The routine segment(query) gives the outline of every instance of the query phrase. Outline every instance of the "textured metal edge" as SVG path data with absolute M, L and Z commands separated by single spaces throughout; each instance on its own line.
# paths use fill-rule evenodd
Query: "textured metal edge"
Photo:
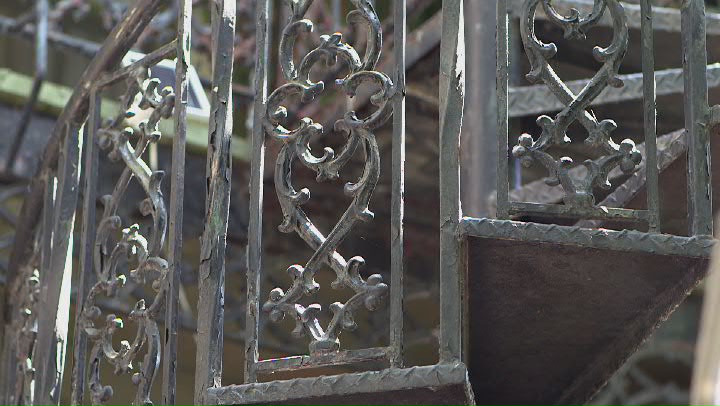
M 562 188 L 558 186 L 548 186 L 542 178 L 523 185 L 520 189 L 510 191 L 510 200 L 518 202 L 531 202 L 548 204 L 553 203 L 560 203 L 562 199 Z M 662 161 L 662 155 L 666 154 L 668 149 L 672 147 L 678 137 L 684 137 L 684 130 L 678 130 L 671 133 L 658 137 L 658 161 Z M 584 171 L 586 170 L 584 166 L 580 165 L 570 170 L 571 176 L 582 176 Z M 611 171 L 609 178 L 613 180 L 622 176 L 621 171 L 616 169 Z M 638 149 L 644 156 L 646 153 L 645 143 L 637 144 Z M 495 196 L 490 196 L 491 206 L 497 205 Z M 613 206 L 610 204 L 600 203 L 610 207 L 622 207 L 620 206 Z M 644 169 L 637 172 L 644 172 Z M 640 169 L 643 169 L 642 163 Z
M 386 391 L 405 390 L 453 385 L 468 385 L 468 374 L 466 366 L 461 363 L 452 363 L 408 368 L 335 375 L 309 378 L 299 378 L 290 380 L 229 386 L 209 389 L 206 400 L 212 404 L 234 404 L 267 403 L 327 396 L 344 396 L 363 393 L 378 393 Z
M 647 233 L 629 230 L 618 231 L 603 229 L 588 229 L 575 226 L 564 226 L 523 222 L 507 220 L 484 219 L 465 217 L 461 220 L 460 231 L 461 237 L 471 236 L 475 237 L 549 243 L 628 252 L 642 252 L 660 255 L 671 255 L 691 257 L 709 258 L 716 240 L 706 237 L 684 237 L 672 235 Z
M 643 170 L 638 170 L 632 176 L 619 186 L 602 201 L 599 204 L 603 206 L 612 207 L 625 207 L 646 185 L 647 175 L 647 171 Z M 687 149 L 686 138 L 683 131 L 679 131 L 670 135 L 674 136 L 666 139 L 662 147 L 658 149 L 657 156 L 658 171 L 663 172 L 674 162 L 686 153 Z M 604 220 L 586 220 L 578 221 L 575 225 L 584 228 L 598 228 L 602 226 Z
M 440 89 L 439 93 L 440 101 L 439 165 L 440 171 L 439 188 L 440 216 L 439 220 L 440 240 L 440 318 L 439 351 L 440 360 L 444 362 L 455 362 L 463 359 L 462 348 L 462 276 L 464 272 L 461 259 L 461 246 L 456 237 L 458 225 L 461 217 L 460 194 L 460 160 L 459 152 L 465 94 L 465 50 L 463 0 L 443 0 L 442 7 L 443 17 L 440 56 Z
M 332 352 L 328 354 L 322 353 L 308 355 L 292 356 L 283 358 L 267 359 L 260 360 L 256 362 L 256 371 L 259 373 L 270 373 L 282 371 L 289 371 L 305 369 L 312 369 L 327 366 L 336 366 L 353 364 L 372 361 L 380 361 L 391 359 L 395 354 L 396 349 L 392 347 L 380 347 Z
M 653 23 L 655 31 L 674 32 L 681 32 L 681 20 L 680 13 L 677 9 L 666 7 L 653 7 Z M 571 7 L 576 8 L 582 13 L 586 13 L 593 9 L 594 2 L 591 0 L 553 0 L 553 6 L 560 7 Z M 623 2 L 628 18 L 628 24 L 630 28 L 637 29 L 641 29 L 641 5 Z M 720 14 L 714 13 L 708 13 L 704 16 L 708 27 L 708 35 L 716 35 L 720 34 L 720 28 L 717 23 L 720 19 Z M 521 5 L 524 0 L 511 0 L 509 10 L 517 17 Z M 604 17 L 600 19 L 599 24 L 605 26 L 612 25 L 608 17 Z M 547 18 L 544 13 L 539 13 L 537 18 Z

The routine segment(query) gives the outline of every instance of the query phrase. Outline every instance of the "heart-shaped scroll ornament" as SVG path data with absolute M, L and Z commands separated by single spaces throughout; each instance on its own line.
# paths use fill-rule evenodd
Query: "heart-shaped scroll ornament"
M 319 44 L 305 55 L 296 68 L 293 57 L 296 38 L 302 33 L 313 31 L 313 23 L 304 17 L 312 0 L 287 0 L 292 15 L 281 35 L 279 57 L 286 83 L 273 91 L 269 97 L 264 117 L 264 126 L 267 135 L 283 143 L 278 155 L 275 170 L 275 185 L 284 218 L 279 228 L 282 232 L 298 234 L 314 252 L 304 266 L 292 265 L 287 270 L 293 284 L 286 291 L 280 288 L 273 289 L 263 307 L 276 322 L 288 315 L 296 320 L 295 336 L 311 335 L 310 352 L 338 350 L 340 331 L 356 329 L 353 312 L 362 306 L 373 311 L 388 293 L 388 288 L 380 275 L 375 274 L 363 280 L 360 271 L 365 261 L 359 255 L 346 260 L 337 250 L 357 221 L 370 221 L 374 215 L 367 207 L 379 178 L 380 162 L 379 150 L 373 131 L 386 122 L 392 114 L 391 98 L 397 92 L 390 78 L 375 69 L 382 45 L 381 25 L 373 6 L 368 0 L 351 0 L 355 8 L 347 16 L 349 24 L 364 25 L 368 35 L 364 58 L 337 33 L 321 36 Z M 326 85 L 321 81 L 313 82 L 310 77 L 311 67 L 322 60 L 330 67 L 340 63 L 346 65 L 349 71 L 348 75 L 335 81 L 352 98 L 361 85 L 370 85 L 380 89 L 369 99 L 377 110 L 366 118 L 360 120 L 352 110 L 335 123 L 334 130 L 347 136 L 346 142 L 338 153 L 326 146 L 321 157 L 314 155 L 309 144 L 312 138 L 323 135 L 323 127 L 309 118 L 302 118 L 298 127 L 294 129 L 285 128 L 281 123 L 287 116 L 287 109 L 281 104 L 291 95 L 299 95 L 304 102 L 310 102 L 322 94 Z M 345 184 L 344 193 L 353 199 L 349 206 L 327 236 L 323 235 L 310 219 L 302 207 L 310 198 L 310 191 L 306 188 L 296 190 L 292 182 L 292 167 L 295 160 L 316 172 L 318 182 L 337 179 L 340 171 L 355 153 L 359 146 L 365 149 L 365 159 L 363 174 L 356 182 Z M 323 328 L 318 319 L 321 309 L 319 304 L 304 306 L 298 302 L 320 289 L 313 276 L 326 264 L 337 274 L 331 286 L 336 289 L 349 288 L 355 293 L 344 303 L 336 302 L 329 307 L 333 314 L 328 325 Z
M 89 387 L 93 404 L 105 404 L 113 397 L 113 388 L 102 383 L 100 371 L 103 359 L 113 366 L 116 374 L 132 373 L 132 382 L 138 386 L 133 404 L 151 404 L 150 391 L 160 361 L 161 347 L 160 332 L 156 320 L 163 307 L 168 285 L 169 270 L 167 261 L 161 257 L 167 226 L 167 213 L 161 189 L 162 171 L 152 171 L 141 158 L 148 146 L 159 141 L 161 135 L 158 129 L 159 121 L 171 117 L 175 103 L 175 96 L 171 88 L 159 89 L 160 82 L 156 79 L 148 80 L 148 70 L 142 69 L 127 80 L 127 90 L 123 98 L 123 108 L 114 119 L 108 120 L 97 132 L 97 142 L 112 161 L 125 165 L 112 193 L 102 197 L 104 209 L 98 225 L 93 255 L 95 274 L 97 281 L 86 296 L 80 318 L 80 326 L 91 342 Z M 117 350 L 113 344 L 113 337 L 124 325 L 123 320 L 112 313 L 103 317 L 98 301 L 102 296 L 115 297 L 129 278 L 140 284 L 146 284 L 149 279 L 156 294 L 148 306 L 144 300 L 137 301 L 128 318 L 138 326 L 133 343 L 123 340 Z M 152 218 L 153 223 L 147 237 L 143 236 L 137 223 L 125 228 L 117 212 L 132 179 L 137 180 L 146 195 L 139 205 L 141 213 Z M 140 110 L 151 110 L 149 118 L 140 124 L 140 134 L 136 138 L 133 129 L 124 127 L 125 119 L 132 116 L 132 106 L 138 98 Z M 132 363 L 144 349 L 145 353 L 141 368 L 135 369 Z M 138 140 L 134 146 L 131 142 L 134 137 Z M 134 265 L 136 269 L 125 269 Z
M 643 159 L 632 140 L 623 140 L 618 146 L 609 135 L 617 128 L 616 122 L 609 119 L 598 121 L 593 114 L 586 110 L 591 103 L 607 86 L 622 87 L 623 83 L 618 77 L 618 70 L 628 46 L 628 33 L 627 20 L 624 9 L 618 0 L 595 0 L 592 11 L 584 17 L 577 9 L 572 9 L 569 16 L 563 16 L 552 6 L 552 0 L 525 0 L 522 11 L 521 30 L 523 44 L 531 66 L 527 79 L 532 83 L 544 83 L 566 107 L 553 118 L 545 115 L 538 117 L 537 123 L 543 131 L 537 139 L 528 134 L 522 134 L 512 152 L 526 167 L 537 161 L 547 169 L 549 173 L 546 183 L 552 186 L 561 185 L 564 191 L 564 204 L 575 206 L 591 206 L 595 204 L 593 189 L 597 187 L 605 189 L 609 188 L 608 173 L 617 166 L 625 173 L 632 173 Z M 573 94 L 548 63 L 557 52 L 556 44 L 540 42 L 535 33 L 535 17 L 540 6 L 551 22 L 562 28 L 567 39 L 584 39 L 586 32 L 608 11 L 612 21 L 613 37 L 611 44 L 604 48 L 596 46 L 593 50 L 593 57 L 602 64 L 598 71 L 578 94 Z M 553 146 L 569 143 L 570 139 L 567 135 L 568 127 L 577 121 L 589 132 L 584 143 L 600 153 L 600 157 L 583 162 L 588 171 L 583 178 L 575 179 L 568 172 L 573 166 L 572 158 L 567 157 L 556 159 L 546 151 Z

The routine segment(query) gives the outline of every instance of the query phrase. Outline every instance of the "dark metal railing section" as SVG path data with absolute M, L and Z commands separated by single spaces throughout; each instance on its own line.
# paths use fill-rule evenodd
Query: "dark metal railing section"
M 713 116 L 708 108 L 704 1 L 687 0 L 681 11 L 690 237 L 661 235 L 656 134 L 656 89 L 653 48 L 653 11 L 649 0 L 641 0 L 639 11 L 643 68 L 641 84 L 645 145 L 638 149 L 631 140 L 613 141 L 614 120 L 597 118 L 588 109 L 606 89 L 624 85 L 618 71 L 628 46 L 629 16 L 619 0 L 578 0 L 586 11 L 558 12 L 558 4 L 572 4 L 571 0 L 497 0 L 498 180 L 497 219 L 464 218 L 460 203 L 460 146 L 465 80 L 463 0 L 443 0 L 440 66 L 440 328 L 438 365 L 403 369 L 403 217 L 404 213 L 406 1 L 392 1 L 393 73 L 380 72 L 383 28 L 372 0 L 352 0 L 347 20 L 368 34 L 362 55 L 338 33 L 321 34 L 319 44 L 298 57 L 297 37 L 315 29 L 307 14 L 312 0 L 283 1 L 288 20 L 276 31 L 270 0 L 257 0 L 255 89 L 251 164 L 244 383 L 222 386 L 225 255 L 231 182 L 232 80 L 236 0 L 216 0 L 211 8 L 213 56 L 212 104 L 208 138 L 206 216 L 200 254 L 195 395 L 196 403 L 267 403 L 360 392 L 397 391 L 454 385 L 472 402 L 464 360 L 464 237 L 474 236 L 577 245 L 602 249 L 706 257 L 712 244 L 709 130 Z M 75 340 L 73 344 L 72 403 L 117 401 L 101 373 L 108 365 L 137 385 L 134 404 L 147 404 L 159 368 L 163 368 L 162 404 L 175 404 L 179 279 L 182 233 L 191 0 L 177 0 L 178 27 L 176 39 L 126 68 L 116 66 L 160 9 L 160 0 L 138 0 L 100 48 L 57 122 L 37 175 L 31 181 L 20 218 L 8 274 L 2 366 L 2 400 L 9 404 L 58 404 L 67 350 L 72 268 L 73 228 L 80 190 L 83 186 L 79 275 L 76 296 Z M 364 259 L 339 248 L 360 222 L 374 220 L 369 205 L 380 176 L 380 150 L 375 134 L 386 122 L 392 122 L 390 281 L 377 274 L 362 277 Z M 292 97 L 316 104 L 328 85 L 311 77 L 311 69 L 320 62 L 341 64 L 347 73 L 331 80 L 351 98 L 363 87 L 376 89 L 369 99 L 372 112 L 362 119 L 349 110 L 333 127 L 347 138 L 339 150 L 324 148 L 321 155 L 309 147 L 327 131 L 310 117 L 301 117 L 295 129 L 286 124 Z M 531 66 L 528 80 L 558 98 L 558 114 L 538 116 L 539 133 L 519 135 L 517 145 L 509 146 L 509 75 L 508 28 L 511 15 L 520 19 L 520 35 Z M 272 271 L 263 267 L 263 192 L 266 142 L 278 146 L 273 183 L 283 216 L 279 231 L 299 236 L 313 254 L 287 267 L 287 284 L 261 294 L 260 277 Z M 581 40 L 589 28 L 604 23 L 613 29 L 610 45 L 593 50 L 600 67 L 592 79 L 568 85 L 550 66 L 558 47 L 535 36 L 537 13 L 564 30 L 567 40 Z M 323 235 L 307 205 L 312 190 L 295 186 L 292 167 L 302 166 L 315 172 L 318 182 L 338 179 L 352 158 L 360 157 L 361 176 L 343 188 L 351 202 L 329 233 Z M 549 174 L 545 183 L 563 188 L 563 204 L 541 204 L 509 199 L 509 154 L 527 164 L 539 164 Z M 635 173 L 645 160 L 646 210 L 602 206 L 596 191 L 609 188 L 609 172 Z M 278 321 L 286 316 L 295 321 L 295 330 L 284 332 L 308 343 L 308 353 L 261 360 L 261 317 Z M 380 347 L 347 349 L 342 335 L 365 333 L 355 322 L 355 314 L 389 306 L 389 343 Z M 158 122 L 172 117 L 175 123 L 169 200 L 159 191 L 163 173 L 148 167 L 142 153 L 161 138 Z M 647 223 L 649 232 L 623 232 L 512 221 L 522 215 L 581 220 L 627 220 Z M 155 292 L 148 301 L 139 300 L 126 321 L 102 311 L 98 299 L 118 295 L 129 278 Z M 368 362 L 383 361 L 382 371 L 265 382 L 258 375 Z M 570 158 L 553 156 L 556 148 L 571 142 L 566 130 L 577 123 L 587 131 L 584 144 L 597 154 L 579 172 Z M 324 287 L 313 278 L 322 267 L 331 269 L 336 279 L 329 287 L 350 291 L 348 298 L 325 309 L 308 298 Z M 148 79 L 148 69 L 161 60 L 177 57 L 175 90 L 158 88 L 158 81 Z M 106 121 L 101 116 L 102 93 L 125 84 L 121 111 Z M 270 90 L 270 54 L 273 32 L 282 31 L 277 43 L 281 83 Z M 123 171 L 113 181 L 97 177 L 101 151 Z M 119 207 L 138 203 L 148 228 L 119 217 Z M 128 320 L 136 326 L 134 341 L 113 342 L 113 338 Z M 128 202 L 125 191 L 135 181 L 145 195 L 140 202 Z M 148 118 L 134 129 L 125 127 L 136 110 Z M 98 197 L 98 182 L 114 183 L 112 194 Z M 45 44 L 46 28 L 38 19 L 37 36 Z M 38 0 L 39 18 L 47 1 Z M 662 24 L 676 24 L 671 15 Z M 103 212 L 95 212 L 99 198 Z M 36 84 L 42 81 L 40 64 Z M 38 63 L 45 58 L 39 47 Z
M 262 307 L 276 322 L 287 315 L 296 321 L 294 336 L 310 335 L 309 356 L 340 350 L 339 334 L 343 330 L 353 330 L 357 327 L 352 314 L 363 307 L 374 311 L 388 295 L 389 288 L 378 273 L 365 279 L 360 275 L 365 261 L 360 257 L 346 258 L 336 250 L 358 222 L 372 220 L 373 214 L 367 207 L 380 176 L 380 153 L 374 132 L 391 117 L 393 112 L 393 98 L 403 97 L 401 89 L 385 74 L 375 70 L 382 47 L 382 30 L 380 20 L 370 1 L 356 1 L 354 10 L 348 16 L 348 20 L 363 25 L 368 32 L 367 48 L 363 57 L 337 33 L 321 36 L 319 45 L 307 53 L 295 67 L 293 60 L 294 44 L 299 33 L 313 30 L 312 22 L 304 17 L 311 2 L 300 2 L 291 7 L 291 18 L 284 28 L 279 47 L 279 60 L 286 83 L 271 92 L 263 108 L 262 119 L 256 126 L 262 126 L 263 136 L 282 143 L 275 167 L 275 188 L 284 216 L 280 231 L 298 234 L 314 252 L 305 265 L 292 265 L 287 271 L 293 285 L 285 291 L 280 288 L 273 289 Z M 298 94 L 305 100 L 318 99 L 325 87 L 324 82 L 312 82 L 310 69 L 323 59 L 341 61 L 348 66 L 350 74 L 336 81 L 351 98 L 362 85 L 380 88 L 372 97 L 377 110 L 368 117 L 360 120 L 353 112 L 335 123 L 335 130 L 347 135 L 346 145 L 338 152 L 326 147 L 322 156 L 315 156 L 309 147 L 312 138 L 323 133 L 323 126 L 305 117 L 297 129 L 287 129 L 281 123 L 288 113 L 283 104 L 290 95 Z M 316 172 L 318 181 L 334 180 L 360 147 L 366 154 L 362 177 L 358 181 L 345 185 L 345 193 L 353 200 L 327 236 L 318 230 L 311 218 L 302 207 L 310 198 L 310 189 L 295 190 L 291 168 L 296 161 Z M 336 273 L 335 289 L 350 288 L 355 294 L 345 302 L 331 305 L 332 319 L 324 328 L 318 319 L 321 308 L 320 304 L 301 305 L 300 300 L 320 289 L 313 276 L 326 264 Z M 296 364 L 290 360 L 257 360 L 257 327 L 250 325 L 246 382 L 254 382 L 257 367 L 270 371 Z M 248 292 L 257 292 L 261 265 L 261 249 L 252 239 L 249 246 L 250 258 Z M 363 357 L 383 359 L 401 351 L 398 343 L 392 343 L 392 348 L 372 350 Z M 355 352 L 337 352 L 333 357 L 337 363 L 350 363 L 360 361 Z M 258 303 L 256 298 L 248 307 L 248 324 L 257 323 Z M 259 205 L 262 201 L 257 190 L 252 189 L 253 205 Z M 399 261 L 391 272 L 403 272 Z M 251 236 L 261 232 L 261 228 L 250 228 Z M 262 172 L 254 170 L 252 176 L 262 177 Z M 393 176 L 402 176 L 401 166 Z M 400 190 L 392 197 L 402 199 Z M 263 165 L 255 158 L 255 168 Z M 403 312 L 399 307 L 391 312 Z M 401 203 L 395 210 L 402 210 Z M 297 369 L 305 363 L 297 363 Z M 263 140 L 255 139 L 256 145 Z
M 9 404 L 59 404 L 68 351 L 73 358 L 72 385 L 72 404 L 114 402 L 113 388 L 105 384 L 101 372 L 107 364 L 118 374 L 125 374 L 138 387 L 133 404 L 149 404 L 152 384 L 163 359 L 163 403 L 173 404 L 175 400 L 176 341 L 178 281 L 182 218 L 186 115 L 188 88 L 190 1 L 178 0 L 178 34 L 176 39 L 129 66 L 117 69 L 120 61 L 159 10 L 160 0 L 140 0 L 114 29 L 82 76 L 81 81 L 60 117 L 46 149 L 39 172 L 31 182 L 20 217 L 8 273 L 6 310 L 7 324 L 3 345 L 3 400 Z M 146 149 L 160 140 L 159 122 L 173 117 L 175 121 L 171 186 L 169 209 L 160 189 L 163 172 L 149 169 L 142 156 Z M 128 280 L 153 288 L 156 293 L 149 302 L 138 301 L 127 321 L 102 311 L 98 300 L 116 297 Z M 72 347 L 67 344 L 73 265 L 73 228 L 81 184 L 84 189 L 82 206 L 80 260 L 78 284 L 74 286 L 76 307 L 75 341 Z M 108 159 L 123 168 L 111 195 L 97 196 L 98 182 L 113 181 L 98 178 L 100 150 L 107 152 Z M 175 91 L 171 88 L 160 89 L 158 80 L 149 80 L 149 68 L 164 59 L 177 57 Z M 119 113 L 104 122 L 100 114 L 103 90 L 124 83 L 126 88 Z M 137 203 L 150 224 L 145 232 L 136 224 L 125 224 L 117 211 L 122 205 Z M 113 338 L 126 321 L 136 324 L 133 342 L 122 341 L 117 348 Z M 130 183 L 136 181 L 146 196 L 139 202 L 128 202 L 125 193 Z M 126 127 L 136 110 L 147 119 L 134 123 L 137 128 Z M 39 13 L 37 24 L 38 37 L 44 37 L 43 13 Z M 167 326 L 165 337 L 161 337 L 160 320 Z M 100 199 L 104 210 L 97 216 L 96 205 Z
M 499 159 L 498 173 L 497 216 L 503 220 L 515 215 L 533 215 L 554 218 L 588 219 L 640 220 L 646 223 L 650 232 L 660 232 L 656 131 L 656 89 L 653 42 L 653 11 L 650 1 L 641 1 L 639 10 L 633 10 L 634 15 L 639 13 L 643 72 L 641 86 L 644 109 L 645 154 L 641 154 L 630 139 L 616 144 L 610 134 L 617 126 L 612 119 L 597 120 L 586 108 L 593 103 L 607 87 L 621 88 L 625 85 L 617 71 L 624 56 L 628 41 L 628 22 L 624 4 L 614 0 L 595 0 L 591 10 L 583 1 L 584 13 L 576 10 L 564 16 L 555 9 L 555 2 L 547 0 L 524 1 L 521 8 L 508 9 L 508 1 L 500 0 L 498 4 L 498 38 L 505 39 L 498 42 L 499 136 L 498 152 L 502 158 L 508 152 L 508 72 L 509 62 L 507 25 L 511 14 L 519 17 L 521 37 L 532 69 L 526 78 L 532 83 L 542 83 L 562 104 L 562 110 L 553 117 L 542 115 L 536 119 L 542 133 L 536 136 L 522 134 L 512 149 L 512 155 L 527 166 L 539 162 L 548 172 L 547 185 L 560 185 L 564 192 L 563 204 L 553 205 L 513 201 L 509 197 L 509 159 Z M 708 117 L 705 36 L 705 6 L 691 0 L 681 9 L 683 47 L 686 132 L 691 145 L 688 168 L 691 235 L 712 235 L 712 220 L 709 166 Z M 592 54 L 601 65 L 595 76 L 572 87 L 576 94 L 555 72 L 548 62 L 558 50 L 555 44 L 545 43 L 535 36 L 536 13 L 563 29 L 567 40 L 584 39 L 586 31 L 604 19 L 609 20 L 613 31 L 613 41 L 606 47 L 595 47 Z M 639 210 L 599 206 L 595 198 L 596 190 L 610 188 L 607 176 L 615 166 L 625 173 L 633 173 L 643 160 L 646 173 L 647 209 Z M 573 122 L 580 123 L 588 133 L 584 144 L 598 152 L 599 158 L 584 161 L 584 177 L 568 173 L 575 165 L 570 157 L 555 158 L 549 153 L 553 147 L 571 142 L 565 132 Z

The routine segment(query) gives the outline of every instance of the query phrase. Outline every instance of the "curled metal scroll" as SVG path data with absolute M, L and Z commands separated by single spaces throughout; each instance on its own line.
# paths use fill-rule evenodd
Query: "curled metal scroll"
M 284 29 L 280 42 L 279 56 L 283 73 L 287 83 L 274 90 L 269 97 L 264 117 L 264 125 L 267 135 L 283 143 L 277 159 L 275 171 L 275 185 L 284 218 L 279 228 L 282 232 L 298 234 L 315 251 L 305 265 L 292 265 L 286 270 L 292 279 L 292 286 L 286 291 L 280 288 L 273 289 L 268 300 L 263 307 L 270 315 L 272 320 L 277 321 L 288 315 L 295 319 L 296 326 L 292 333 L 299 338 L 307 333 L 311 335 L 310 352 L 330 351 L 339 349 L 339 335 L 342 330 L 356 329 L 353 312 L 363 306 L 372 311 L 388 293 L 388 287 L 378 273 L 364 279 L 359 272 L 365 260 L 357 255 L 347 260 L 336 250 L 358 221 L 370 221 L 374 216 L 367 206 L 379 179 L 380 163 L 379 149 L 373 131 L 386 122 L 392 114 L 391 99 L 396 90 L 389 77 L 375 70 L 382 46 L 381 24 L 371 2 L 367 0 L 352 0 L 355 9 L 348 14 L 347 19 L 350 24 L 365 25 L 368 34 L 366 50 L 362 58 L 352 46 L 344 42 L 340 33 L 321 36 L 319 45 L 306 54 L 296 66 L 293 58 L 294 44 L 299 35 L 313 30 L 313 23 L 304 17 L 313 0 L 286 0 L 291 10 L 290 20 Z M 349 74 L 335 82 L 352 98 L 362 85 L 371 85 L 379 89 L 371 98 L 371 103 L 378 108 L 366 118 L 358 118 L 354 111 L 348 112 L 333 125 L 336 132 L 344 133 L 348 138 L 339 153 L 328 147 L 324 148 L 322 156 L 314 155 L 310 147 L 310 140 L 323 134 L 323 127 L 308 117 L 302 118 L 298 127 L 294 129 L 285 128 L 281 123 L 288 115 L 283 103 L 290 95 L 299 95 L 304 102 L 313 101 L 323 93 L 326 84 L 321 81 L 315 82 L 310 78 L 310 69 L 321 60 L 330 66 L 340 62 L 348 66 Z M 366 157 L 362 176 L 355 182 L 345 184 L 344 193 L 352 198 L 352 202 L 327 236 L 319 231 L 302 207 L 311 198 L 308 188 L 296 189 L 292 181 L 292 167 L 295 160 L 316 172 L 318 182 L 337 179 L 341 170 L 360 147 L 364 148 Z M 336 273 L 336 279 L 331 285 L 334 289 L 350 288 L 355 294 L 344 303 L 336 302 L 329 307 L 334 316 L 324 329 L 317 318 L 322 309 L 318 303 L 305 307 L 299 303 L 304 296 L 314 294 L 320 287 L 313 277 L 325 264 Z
M 149 394 L 160 361 L 161 345 L 160 333 L 155 319 L 162 309 L 168 284 L 168 263 L 161 257 L 167 226 L 167 213 L 161 189 L 162 171 L 152 171 L 140 157 L 148 146 L 159 141 L 161 135 L 158 129 L 159 122 L 172 116 L 176 97 L 171 88 L 159 89 L 159 79 L 148 80 L 148 71 L 142 68 L 127 80 L 127 90 L 123 99 L 123 108 L 115 118 L 108 121 L 97 133 L 97 144 L 108 153 L 112 161 L 124 163 L 125 167 L 111 195 L 102 196 L 104 210 L 98 226 L 94 251 L 94 266 L 97 282 L 90 290 L 85 300 L 80 324 L 92 343 L 89 386 L 93 404 L 103 404 L 109 401 L 114 393 L 112 387 L 102 383 L 100 373 L 101 362 L 105 360 L 114 367 L 116 374 L 129 373 L 133 368 L 133 362 L 142 350 L 146 350 L 141 369 L 132 375 L 132 382 L 138 386 L 133 404 L 152 404 Z M 143 299 L 137 302 L 128 318 L 138 326 L 134 342 L 122 341 L 118 350 L 113 347 L 113 335 L 123 327 L 123 320 L 112 313 L 104 318 L 104 326 L 99 321 L 102 313 L 97 303 L 101 296 L 114 297 L 129 278 L 143 284 L 150 282 L 156 294 L 148 306 Z M 117 211 L 131 179 L 136 179 L 148 197 L 138 204 L 142 215 L 151 217 L 153 224 L 147 236 L 141 235 L 137 223 L 124 228 Z M 130 110 L 136 99 L 139 94 L 139 109 L 152 111 L 148 119 L 141 123 L 137 142 L 133 146 L 131 140 L 136 137 L 133 129 L 124 127 L 124 120 L 132 115 Z
M 36 250 L 30 263 L 23 271 L 23 282 L 16 287 L 19 291 L 13 292 L 13 297 L 21 298 L 21 302 L 17 307 L 19 316 L 13 319 L 13 331 L 15 335 L 15 351 L 17 371 L 17 377 L 14 390 L 14 398 L 18 404 L 28 405 L 33 404 L 33 382 L 35 378 L 35 368 L 33 364 L 33 357 L 37 335 L 37 321 L 40 290 L 39 269 L 39 252 Z
M 532 83 L 543 82 L 566 107 L 553 118 L 545 115 L 538 117 L 537 124 L 543 129 L 541 134 L 536 140 L 529 134 L 522 134 L 512 152 L 526 167 L 537 161 L 547 169 L 550 175 L 546 181 L 550 186 L 561 185 L 565 193 L 564 204 L 578 206 L 590 206 L 595 204 L 594 187 L 609 189 L 608 173 L 618 165 L 624 173 L 632 173 L 641 162 L 642 156 L 632 140 L 627 139 L 618 144 L 613 141 L 610 135 L 617 127 L 615 121 L 607 119 L 599 121 L 586 108 L 607 86 L 620 87 L 624 85 L 618 76 L 618 70 L 628 46 L 628 30 L 625 12 L 618 0 L 595 0 L 593 10 L 584 16 L 574 9 L 565 17 L 552 6 L 552 0 L 526 0 L 522 9 L 521 28 L 522 39 L 531 67 L 527 79 Z M 593 50 L 593 57 L 603 65 L 588 83 L 577 95 L 573 94 L 550 66 L 549 61 L 557 52 L 556 44 L 543 42 L 535 35 L 535 15 L 540 5 L 551 22 L 563 29 L 568 39 L 584 39 L 586 30 L 595 25 L 605 12 L 609 12 L 613 25 L 613 40 L 606 48 L 596 46 Z M 588 169 L 586 177 L 579 179 L 573 178 L 568 171 L 574 166 L 570 157 L 556 159 L 546 151 L 553 146 L 569 143 L 570 139 L 566 134 L 568 127 L 577 120 L 589 134 L 584 143 L 603 155 L 583 163 Z

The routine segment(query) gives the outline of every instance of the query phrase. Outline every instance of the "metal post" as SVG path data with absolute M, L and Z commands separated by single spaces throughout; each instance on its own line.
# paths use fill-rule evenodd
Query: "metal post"
M 705 4 L 703 0 L 687 0 L 683 2 L 681 13 L 684 79 L 685 130 L 688 141 L 688 214 L 690 235 L 712 235 L 713 229 L 711 173 L 711 155 L 708 122 L 709 111 L 706 71 L 707 60 L 706 39 Z
M 654 41 L 652 5 L 650 0 L 641 0 L 641 37 L 643 81 L 644 117 L 644 130 L 646 150 L 646 175 L 648 222 L 650 232 L 660 232 L 659 193 L 659 170 L 657 161 L 656 122 L 657 117 L 656 104 L 656 91 L 654 49 Z
M 406 0 L 394 0 L 394 52 L 396 68 L 395 89 L 393 104 L 392 178 L 391 229 L 391 262 L 390 307 L 391 317 L 390 342 L 392 349 L 390 361 L 392 367 L 403 367 L 403 312 L 404 246 L 404 235 L 403 231 L 404 211 L 404 184 L 405 140 L 405 61 L 406 13 Z
M 207 168 L 206 222 L 201 242 L 201 255 L 199 271 L 199 286 L 198 316 L 195 383 L 195 404 L 204 404 L 208 388 L 220 386 L 222 371 L 224 300 L 225 254 L 230 198 L 231 176 L 232 96 L 231 92 L 236 11 L 235 0 L 221 0 L 212 3 L 213 35 L 213 81 L 208 141 Z
M 509 191 L 508 144 L 508 92 L 509 70 L 508 31 L 509 20 L 507 8 L 507 0 L 497 0 L 497 26 L 496 30 L 497 56 L 496 90 L 497 94 L 497 154 L 498 158 L 497 175 L 497 210 L 496 217 L 500 219 L 509 219 Z
M 90 289 L 95 282 L 94 258 L 96 222 L 97 177 L 98 173 L 99 157 L 98 147 L 96 143 L 96 134 L 101 122 L 101 98 L 97 91 L 93 90 L 90 94 L 90 108 L 88 122 L 85 128 L 85 157 L 84 186 L 80 256 L 80 271 L 76 297 L 75 326 L 74 334 L 73 367 L 71 382 L 72 393 L 71 398 L 71 405 L 83 405 L 85 385 L 86 369 L 87 335 L 82 331 L 81 316 L 84 310 L 84 302 Z
M 192 0 L 178 0 L 178 32 L 175 88 L 176 98 L 174 114 L 174 120 L 175 128 L 173 140 L 171 178 L 171 188 L 169 220 L 169 241 L 168 264 L 170 273 L 168 279 L 169 283 L 166 300 L 165 329 L 165 344 L 163 362 L 163 405 L 172 405 L 176 404 L 176 388 L 178 311 L 179 303 L 180 276 L 182 269 L 182 232 L 185 176 L 185 161 L 187 126 L 187 110 L 189 86 L 187 72 L 190 61 Z
M 37 405 L 59 404 L 63 375 L 68 327 L 70 298 L 70 287 L 72 268 L 72 236 L 78 193 L 81 147 L 81 137 L 79 137 L 79 128 L 67 122 L 63 151 L 58 166 L 58 180 L 53 207 L 53 219 L 50 260 L 40 272 L 41 284 L 41 300 L 39 305 L 44 311 L 38 312 L 38 331 L 34 363 L 36 370 L 41 371 L 36 379 L 34 399 Z
M 459 150 L 460 134 L 462 126 L 465 81 L 464 72 L 465 59 L 464 44 L 463 0 L 443 0 L 443 15 L 440 66 L 440 163 L 440 300 L 441 304 L 439 349 L 441 362 L 462 362 L 462 325 L 463 321 L 462 308 L 462 256 L 458 232 L 461 215 Z
M 246 383 L 252 383 L 257 381 L 256 365 L 259 358 L 258 349 L 259 321 L 259 288 L 262 269 L 262 215 L 265 148 L 265 132 L 262 121 L 266 107 L 268 92 L 268 67 L 270 40 L 271 5 L 269 0 L 259 0 L 256 5 L 256 33 L 255 93 L 251 157 L 250 204 L 250 212 L 247 253 L 248 262 L 247 275 L 247 299 L 244 379 Z

